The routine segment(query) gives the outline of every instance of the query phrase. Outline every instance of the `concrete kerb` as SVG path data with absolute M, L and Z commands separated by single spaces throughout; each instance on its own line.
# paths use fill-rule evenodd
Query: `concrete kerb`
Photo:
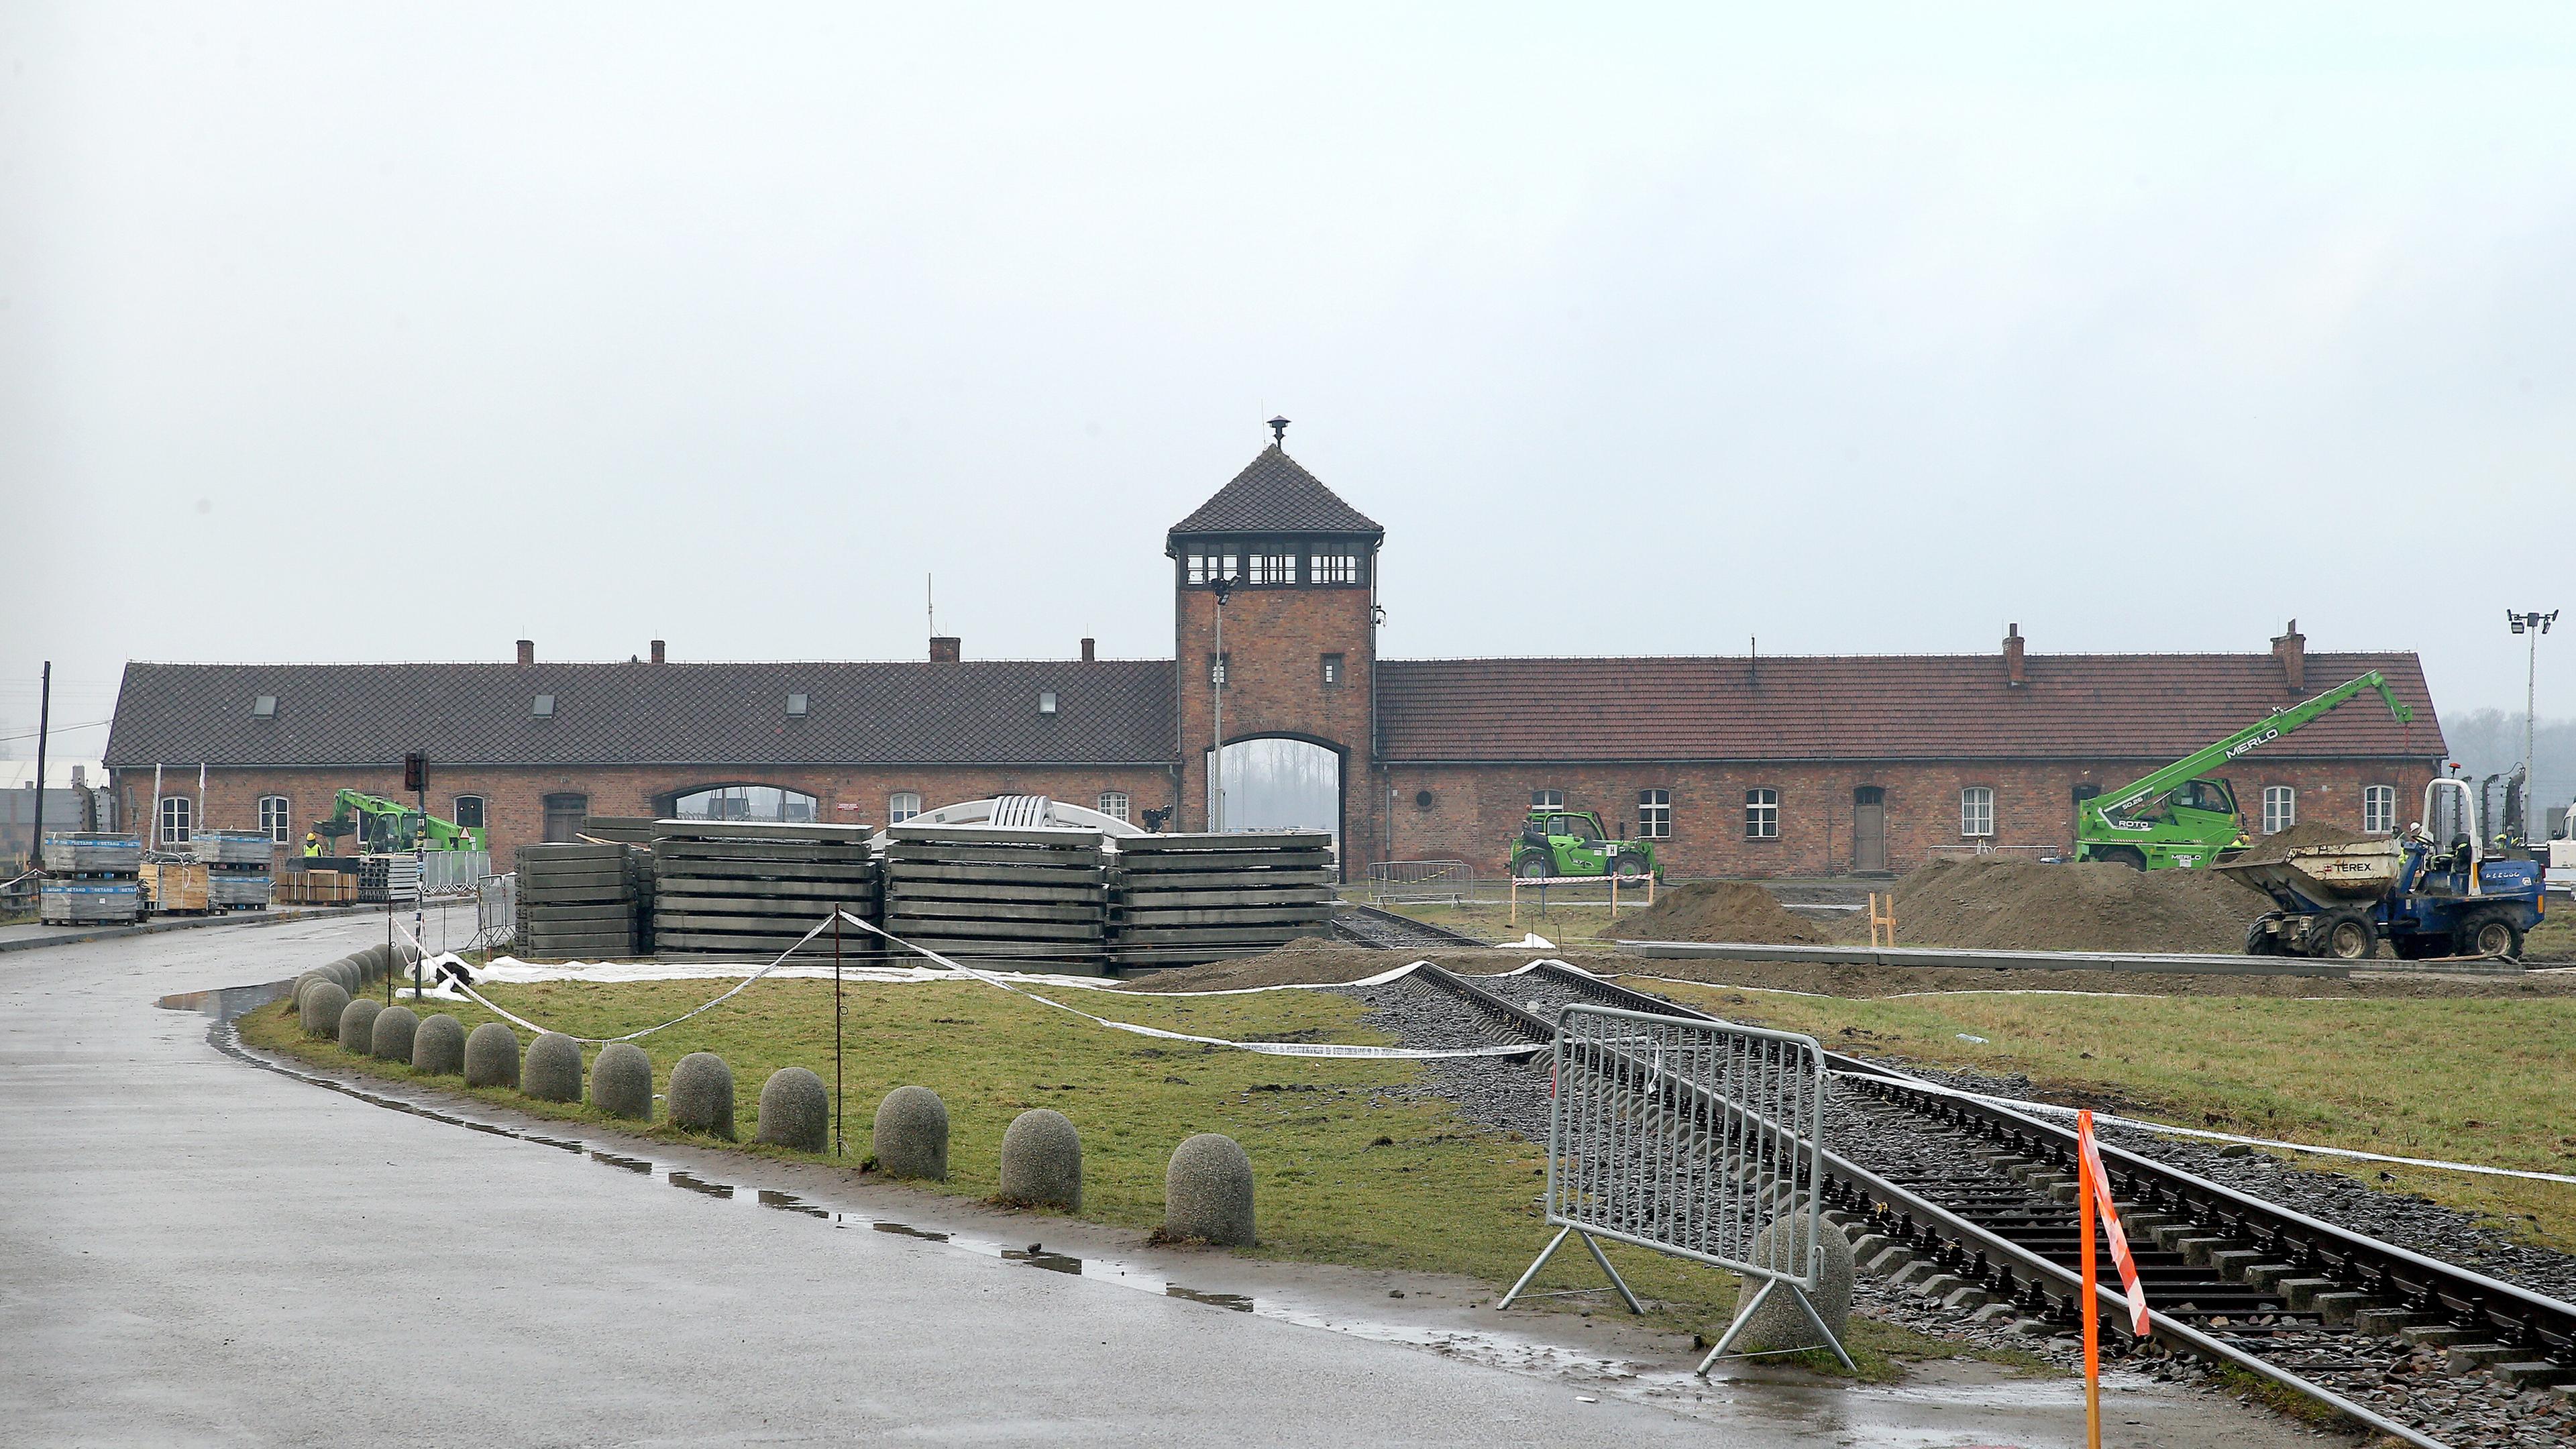
M 372 1024 L 370 1051 L 377 1058 L 407 1065 L 411 1062 L 419 1021 L 417 1014 L 409 1007 L 397 1005 L 382 1008 Z
M 603 1047 L 591 1065 L 589 1085 L 591 1104 L 615 1118 L 649 1121 L 652 1116 L 652 1068 L 649 1056 L 640 1047 L 628 1042 L 612 1042 Z
M 730 1140 L 735 1136 L 733 1075 L 728 1064 L 717 1054 L 701 1051 L 683 1056 L 674 1066 L 667 1087 L 668 1118 L 673 1125 L 688 1131 L 706 1133 Z
M 828 1092 L 818 1075 L 807 1068 L 790 1066 L 774 1072 L 763 1085 L 759 1098 L 757 1142 L 811 1152 L 823 1152 L 829 1145 L 831 1107 Z
M 583 1066 L 579 1045 L 567 1034 L 547 1032 L 539 1035 L 527 1050 L 522 1068 L 521 1088 L 526 1095 L 540 1100 L 578 1104 L 583 1095 Z
M 1082 1174 L 1081 1149 L 1078 1131 L 1067 1117 L 1055 1110 L 1039 1108 L 1021 1112 L 1008 1127 L 1001 1145 L 998 1196 L 1013 1204 L 1080 1209 Z
M 512 1029 L 500 1022 L 485 1022 L 473 1028 L 466 1038 L 463 1053 L 463 1066 L 466 1085 L 470 1087 L 520 1087 L 521 1069 L 518 1041 Z
M 411 1062 L 414 1069 L 437 1075 L 453 1075 L 461 1073 L 464 1064 L 465 1030 L 457 1017 L 444 1013 L 437 1013 L 421 1021 L 415 1033 Z
M 1248 1155 L 1238 1143 L 1224 1134 L 1204 1133 L 1187 1138 L 1174 1152 L 1167 1167 L 1164 1238 L 1182 1241 L 1204 1241 L 1213 1246 L 1249 1246 L 1255 1242 L 1254 1187 Z
M 873 1143 L 878 1169 L 891 1177 L 942 1180 L 947 1176 L 950 1123 L 944 1102 L 933 1090 L 912 1084 L 896 1088 L 882 1100 L 873 1122 Z

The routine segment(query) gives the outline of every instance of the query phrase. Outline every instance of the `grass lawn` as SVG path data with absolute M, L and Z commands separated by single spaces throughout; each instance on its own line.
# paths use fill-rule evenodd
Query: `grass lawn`
M 853 987 L 847 991 L 847 1163 L 866 1159 L 875 1104 L 896 1085 L 921 1084 L 940 1092 L 952 1119 L 949 1193 L 980 1199 L 996 1192 L 999 1141 L 1012 1117 L 1031 1106 L 1063 1111 L 1083 1133 L 1085 1218 L 1144 1230 L 1160 1224 L 1166 1159 L 1183 1137 L 1205 1130 L 1226 1133 L 1244 1144 L 1255 1166 L 1259 1255 L 1382 1269 L 1462 1274 L 1507 1287 L 1550 1236 L 1538 1214 L 1543 1146 L 1475 1126 L 1438 1101 L 1389 1096 L 1414 1082 L 1419 1068 L 1408 1062 L 1276 1059 L 1113 1032 L 978 983 Z M 828 982 L 764 982 L 719 1009 L 644 1041 L 661 1084 L 679 1057 L 697 1049 L 720 1053 L 733 1068 L 740 1139 L 752 1140 L 759 1087 L 773 1069 L 801 1064 L 832 1081 L 832 992 Z M 1360 1003 L 1321 992 L 1275 992 L 1232 998 L 1082 997 L 1079 1005 L 1130 1022 L 1230 1039 L 1387 1042 L 1359 1023 Z M 517 1015 L 582 1036 L 616 1035 L 669 1019 L 713 994 L 711 982 L 615 984 L 552 983 L 488 991 Z M 1735 1299 L 1733 1275 L 1615 1246 L 1613 1258 L 1665 1327 L 1717 1337 Z M 245 1040 L 323 1064 L 409 1078 L 415 1073 L 302 1038 L 287 1002 L 242 1018 Z M 1850 1347 L 1868 1377 L 1888 1377 L 1899 1359 L 1954 1356 L 1959 1347 L 1858 1318 Z M 578 1107 L 485 1088 L 469 1095 L 613 1130 L 641 1130 Z M 1579 1251 L 1553 1261 L 1539 1288 L 1597 1287 L 1597 1272 Z M 470 1028 L 490 1016 L 472 1004 L 448 1009 Z
M 1551 888 L 1549 905 L 1541 910 L 1535 891 L 1524 892 L 1515 925 L 1506 902 L 1470 902 L 1464 905 L 1399 905 L 1386 908 L 1401 915 L 1491 941 L 1516 940 L 1532 930 L 1562 947 L 1615 940 L 1605 886 Z M 1646 904 L 1643 890 L 1632 892 L 1622 888 L 1618 921 L 1623 925 L 1634 910 Z
M 1809 1033 L 1853 1053 L 2031 1077 L 2046 1096 L 2181 1125 L 2387 1153 L 2576 1174 L 2576 1117 L 2566 1103 L 2576 1045 L 2576 998 L 2351 999 L 1960 994 L 1874 999 L 1819 998 L 1659 981 L 1652 989 L 1734 1019 Z M 2518 1238 L 2576 1252 L 2576 1187 L 2398 1167 L 2394 1186 L 2488 1218 Z M 2298 1164 L 2379 1184 L 2380 1166 L 2309 1156 Z
M 2526 937 L 2524 960 L 2535 963 L 2548 962 L 2565 963 L 2576 962 L 2576 905 L 2571 905 L 2564 897 L 2552 896 L 2548 899 L 2541 924 Z

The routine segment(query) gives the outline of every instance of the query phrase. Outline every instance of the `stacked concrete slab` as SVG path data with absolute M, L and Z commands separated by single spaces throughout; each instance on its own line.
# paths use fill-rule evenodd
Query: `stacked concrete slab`
M 787 951 L 838 907 L 871 922 L 878 916 L 881 877 L 865 827 L 667 820 L 657 823 L 654 843 L 651 923 L 655 952 L 661 958 L 765 962 Z M 828 930 L 799 951 L 800 956 L 829 958 L 832 948 Z M 851 955 L 864 955 L 875 942 L 849 939 L 862 934 L 844 929 L 844 947 Z
M 636 903 L 630 860 L 634 848 L 622 843 L 521 845 L 516 854 L 518 916 L 516 953 L 534 959 L 636 955 Z
M 139 835 L 123 833 L 83 832 L 46 834 L 40 855 L 47 873 L 39 888 L 39 920 L 51 924 L 96 924 L 133 922 L 142 916 L 143 896 L 139 878 L 143 851 Z
M 1101 969 L 1107 933 L 1108 880 L 1103 836 L 1097 831 L 1049 827 L 1030 828 L 904 824 L 887 829 L 885 928 L 892 934 L 961 961 L 1028 969 L 1094 973 Z
M 1120 971 L 1193 965 L 1267 949 L 1301 936 L 1323 934 L 1333 907 L 1334 864 L 1329 833 L 1275 831 L 1146 835 L 1118 840 L 1108 960 Z

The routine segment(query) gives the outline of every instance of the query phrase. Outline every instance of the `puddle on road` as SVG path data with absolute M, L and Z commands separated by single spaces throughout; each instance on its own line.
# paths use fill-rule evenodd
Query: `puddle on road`
M 1684 1413 L 1741 1404 L 1838 1434 L 1865 1432 L 1875 1447 L 1910 1449 L 1958 1443 L 1957 1426 L 1939 1427 L 1902 1412 L 1902 1408 L 2056 1412 L 2072 1403 L 2070 1383 L 2054 1380 L 1943 1386 L 1931 1394 L 1901 1386 L 1864 1397 L 1849 1387 L 1728 1378 L 1700 1379 L 1687 1367 L 1652 1367 L 1510 1332 L 1451 1329 L 1346 1316 L 1283 1300 L 1199 1289 L 1117 1260 L 1093 1259 L 914 1225 L 818 1203 L 779 1189 L 738 1187 L 699 1176 L 703 1167 L 664 1162 L 561 1137 L 452 1113 L 327 1076 L 252 1051 L 240 1043 L 233 1018 L 288 995 L 291 982 L 165 996 L 156 1005 L 209 1016 L 209 1044 L 236 1060 L 393 1111 L 573 1152 L 616 1170 L 662 1181 L 698 1196 L 813 1217 L 840 1229 L 865 1228 L 1037 1269 L 1301 1326 L 1414 1348 L 1498 1369 L 1543 1377 Z

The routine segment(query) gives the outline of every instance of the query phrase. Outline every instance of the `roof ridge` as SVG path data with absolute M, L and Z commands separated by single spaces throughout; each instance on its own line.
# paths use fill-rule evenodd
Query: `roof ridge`
M 1382 527 L 1352 506 L 1274 442 L 1261 450 L 1236 476 L 1167 532 L 1172 535 L 1223 532 L 1275 531 L 1383 535 Z

